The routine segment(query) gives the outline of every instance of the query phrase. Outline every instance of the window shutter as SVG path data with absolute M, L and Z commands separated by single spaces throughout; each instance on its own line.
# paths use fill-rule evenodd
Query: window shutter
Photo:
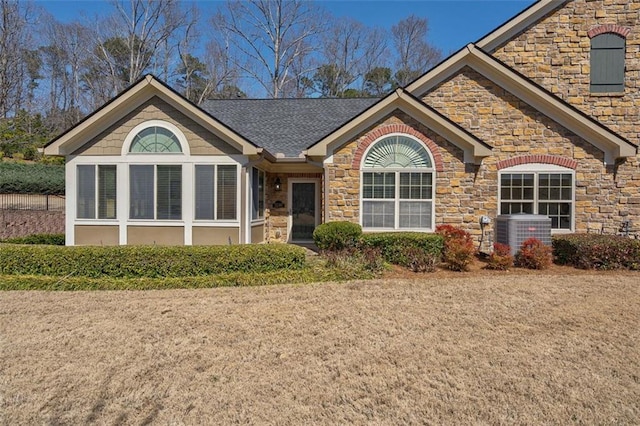
M 154 165 L 130 165 L 130 219 L 154 219 Z
M 156 218 L 162 220 L 181 220 L 181 204 L 182 200 L 181 196 L 182 188 L 182 167 L 179 165 L 157 165 L 157 211 Z
M 100 165 L 98 168 L 98 219 L 116 219 L 116 165 Z
M 237 193 L 237 184 L 236 165 L 218 165 L 217 190 L 217 220 L 234 220 L 238 217 L 236 215 Z
M 215 171 L 215 166 L 211 165 L 195 165 L 195 180 L 196 184 L 195 193 L 195 220 L 214 220 L 214 193 Z
M 625 51 L 625 39 L 615 34 L 602 34 L 595 37 L 591 40 L 591 56 L 590 60 L 591 72 L 591 92 L 595 93 L 620 92 L 624 92 Z
M 77 168 L 77 180 L 78 184 L 77 189 L 77 217 L 81 219 L 95 219 L 95 165 L 79 165 Z

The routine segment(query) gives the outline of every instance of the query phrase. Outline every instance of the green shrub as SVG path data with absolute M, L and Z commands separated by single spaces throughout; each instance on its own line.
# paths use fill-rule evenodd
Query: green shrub
M 363 234 L 360 239 L 360 248 L 371 247 L 380 249 L 383 257 L 387 262 L 398 265 L 409 267 L 411 262 L 415 260 L 415 249 L 425 252 L 425 256 L 433 256 L 438 261 L 442 253 L 443 247 L 443 239 L 440 235 L 415 232 L 387 232 L 385 233 L 377 233 Z
M 553 241 L 553 250 L 557 264 L 571 265 L 583 269 L 591 269 L 610 270 L 619 269 L 640 270 L 640 241 L 622 236 L 591 234 L 569 234 L 554 236 Z
M 436 229 L 437 233 L 442 236 L 444 240 L 443 259 L 448 269 L 456 271 L 467 271 L 474 258 L 476 251 L 470 234 L 462 229 L 451 225 L 439 225 Z
M 509 245 L 498 243 L 494 243 L 493 247 L 494 249 L 490 256 L 489 255 L 487 266 L 486 264 L 486 269 L 499 270 L 507 270 L 514 266 L 514 258 L 511 254 L 511 249 Z
M 552 248 L 544 244 L 539 240 L 535 238 L 529 238 L 523 242 L 520 249 L 517 253 L 515 258 L 515 262 L 517 266 L 530 269 L 546 269 L 553 263 Z
M 337 251 L 350 248 L 355 247 L 362 232 L 361 226 L 355 223 L 343 221 L 337 221 L 321 224 L 313 231 L 313 238 L 316 245 L 320 250 L 324 250 Z
M 52 245 L 65 245 L 65 234 L 33 234 L 28 236 L 12 238 L 0 241 L 3 243 L 14 244 L 29 244 Z
M 75 247 L 12 245 L 4 245 L 0 251 L 0 273 L 3 274 L 99 277 L 185 277 L 237 272 L 268 272 L 286 269 L 301 269 L 305 264 L 306 251 L 300 247 L 282 244 L 265 245 L 161 247 L 151 246 L 126 246 L 104 247 L 99 246 Z
M 37 164 L 27 164 L 4 162 L 0 162 L 0 193 L 33 194 L 47 194 L 60 195 L 64 194 L 65 188 L 65 167 L 61 165 Z

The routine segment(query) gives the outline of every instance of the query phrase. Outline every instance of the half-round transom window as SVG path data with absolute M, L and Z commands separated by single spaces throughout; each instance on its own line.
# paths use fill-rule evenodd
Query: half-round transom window
M 153 126 L 144 129 L 135 136 L 131 145 L 130 152 L 135 153 L 179 153 L 183 151 L 177 137 L 169 130 L 163 127 L 157 126 Z
M 417 141 L 407 136 L 396 135 L 384 139 L 376 143 L 369 151 L 364 161 L 363 168 L 432 168 L 431 157 L 423 145 Z

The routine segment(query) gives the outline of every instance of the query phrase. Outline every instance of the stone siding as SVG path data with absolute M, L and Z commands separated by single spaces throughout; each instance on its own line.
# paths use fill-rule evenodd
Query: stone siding
M 590 115 L 636 144 L 640 144 L 640 135 L 638 131 L 638 118 L 640 114 L 640 2 L 636 0 L 572 0 L 491 53 L 497 58 L 579 109 Z M 608 26 L 615 33 L 628 33 L 626 40 L 626 65 L 624 94 L 612 96 L 590 95 L 590 31 L 597 32 Z
M 424 101 L 493 147 L 493 155 L 484 159 L 481 166 L 475 171 L 473 190 L 478 197 L 472 204 L 478 213 L 494 217 L 498 214 L 497 188 L 499 163 L 509 161 L 514 165 L 523 163 L 522 158 L 529 156 L 540 156 L 542 163 L 563 165 L 576 170 L 575 227 L 577 232 L 598 231 L 602 229 L 614 233 L 626 216 L 639 213 L 640 205 L 630 205 L 626 195 L 638 190 L 640 183 L 640 173 L 634 176 L 629 173 L 633 160 L 609 167 L 605 167 L 603 153 L 598 149 L 473 70 L 465 67 L 460 73 L 442 84 L 424 97 Z M 558 158 L 555 162 L 550 160 L 549 156 Z
M 288 241 L 288 228 L 289 214 L 291 207 L 289 204 L 288 184 L 290 178 L 317 179 L 321 193 L 323 188 L 322 173 L 267 173 L 265 177 L 266 181 L 265 206 L 265 224 L 264 229 L 266 242 L 284 242 Z M 277 177 L 281 182 L 281 190 L 276 192 L 274 183 Z M 325 221 L 323 204 L 317 206 L 321 211 L 321 223 Z
M 119 120 L 103 132 L 74 153 L 76 155 L 120 155 L 123 143 L 128 134 L 138 125 L 150 120 L 162 120 L 174 124 L 183 132 L 189 144 L 191 155 L 232 155 L 241 153 L 218 137 L 205 129 L 201 126 L 158 97 L 153 97 Z
M 19 237 L 35 234 L 63 234 L 65 231 L 65 216 L 64 212 L 37 211 L 33 210 L 0 210 L 0 239 Z

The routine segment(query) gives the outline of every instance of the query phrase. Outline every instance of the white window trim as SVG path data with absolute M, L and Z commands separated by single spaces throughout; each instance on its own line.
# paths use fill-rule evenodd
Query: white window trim
M 190 156 L 190 148 L 187 140 L 183 132 L 178 127 L 171 123 L 161 120 L 148 120 L 134 127 L 127 135 L 122 146 L 121 155 L 126 156 L 130 155 L 133 156 Z M 151 127 L 162 127 L 172 132 L 177 138 L 181 146 L 182 152 L 176 153 L 173 152 L 159 153 L 130 152 L 131 146 L 136 136 L 142 131 Z
M 107 163 L 101 162 L 95 162 L 97 163 L 85 164 L 75 164 L 75 192 L 74 197 L 77 201 L 79 188 L 78 185 L 79 183 L 77 179 L 78 171 L 78 166 L 93 166 L 95 174 L 94 185 L 94 194 L 95 198 L 94 202 L 95 214 L 95 218 L 79 218 L 77 213 L 77 207 L 74 211 L 74 221 L 79 222 L 84 222 L 84 224 L 97 224 L 99 223 L 111 225 L 118 222 L 118 202 L 119 192 L 118 168 L 116 163 L 112 162 Z M 116 217 L 112 219 L 99 218 L 99 166 L 116 166 Z
M 240 164 L 233 162 L 201 162 L 199 161 L 192 164 L 191 192 L 192 204 L 192 226 L 211 227 L 216 227 L 239 226 L 240 222 L 241 212 L 240 195 L 241 197 L 241 169 Z M 196 205 L 195 207 L 196 199 L 194 188 L 196 187 L 196 179 L 195 166 L 214 166 L 215 170 L 214 177 L 215 181 L 214 200 L 214 217 L 217 216 L 217 200 L 218 166 L 223 165 L 231 165 L 236 166 L 236 220 L 220 219 L 195 219 Z
M 266 202 L 266 188 L 267 184 L 266 179 L 266 171 L 257 167 L 253 166 L 251 169 L 250 177 L 249 190 L 249 205 L 251 209 L 249 213 L 250 219 L 250 225 L 252 226 L 264 223 L 265 221 L 265 213 L 267 209 Z M 264 178 L 263 183 L 263 187 L 262 194 L 264 203 L 263 207 L 262 216 L 258 216 L 257 218 L 253 218 L 253 175 L 256 170 L 259 172 L 263 173 Z
M 538 212 L 538 203 L 540 202 L 538 198 L 538 180 L 537 175 L 540 173 L 556 173 L 571 174 L 573 183 L 571 205 L 571 220 L 570 229 L 551 229 L 551 234 L 563 234 L 575 232 L 575 223 L 576 217 L 575 212 L 576 204 L 575 200 L 576 194 L 576 175 L 575 170 L 561 166 L 551 164 L 535 163 L 529 163 L 520 165 L 508 167 L 500 170 L 498 174 L 497 191 L 497 211 L 500 215 L 502 201 L 501 194 L 501 180 L 503 174 L 524 173 L 535 173 L 534 186 L 534 193 L 535 197 L 533 201 L 534 208 L 534 212 Z
M 359 211 L 359 223 L 364 231 L 373 233 L 380 232 L 435 232 L 435 227 L 436 205 L 435 201 L 436 189 L 436 172 L 433 154 L 427 145 L 419 139 L 409 134 L 398 132 L 386 134 L 378 138 L 368 146 L 362 156 L 360 172 Z M 363 173 L 369 173 L 374 172 L 396 172 L 395 188 L 394 207 L 394 228 L 366 228 L 363 224 L 363 208 L 365 200 L 363 196 Z M 380 141 L 388 138 L 400 136 L 409 138 L 419 143 L 426 151 L 430 159 L 431 167 L 427 168 L 364 168 L 365 161 L 370 150 Z M 399 198 L 399 172 L 406 173 L 431 173 L 432 177 L 432 191 L 430 200 L 407 200 Z M 431 221 L 430 228 L 399 228 L 399 205 L 400 201 L 431 201 Z M 391 199 L 375 199 L 378 201 L 391 201 Z M 366 201 L 372 201 L 372 199 L 366 199 Z

